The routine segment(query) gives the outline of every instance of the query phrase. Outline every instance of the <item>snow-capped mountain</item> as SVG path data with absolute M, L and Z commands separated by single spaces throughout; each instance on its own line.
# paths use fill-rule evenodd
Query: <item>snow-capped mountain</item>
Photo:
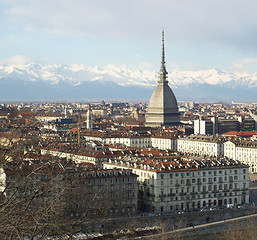
M 77 99 L 93 98 L 98 99 L 107 98 L 112 99 L 122 97 L 126 99 L 136 98 L 136 94 L 138 91 L 138 99 L 144 98 L 148 99 L 154 86 L 156 86 L 158 78 L 158 72 L 146 70 L 136 71 L 132 70 L 124 65 L 108 65 L 104 67 L 92 67 L 85 65 L 44 65 L 31 63 L 26 65 L 12 65 L 10 64 L 0 65 L 0 99 L 15 100 L 26 98 L 31 100 L 48 99 Z M 224 91 L 224 97 L 233 99 L 233 95 L 237 97 L 254 99 L 257 86 L 257 72 L 253 73 L 246 73 L 222 71 L 217 69 L 211 69 L 202 71 L 182 71 L 174 70 L 169 73 L 168 78 L 170 85 L 179 99 L 180 98 L 185 99 L 185 95 L 189 99 L 194 99 L 199 95 L 204 98 L 222 98 Z M 84 95 L 80 97 L 80 93 Z

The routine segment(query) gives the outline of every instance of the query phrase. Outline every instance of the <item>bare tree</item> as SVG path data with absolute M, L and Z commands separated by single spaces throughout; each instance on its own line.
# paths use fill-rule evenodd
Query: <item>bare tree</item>
M 231 224 L 227 230 L 223 231 L 223 232 L 219 238 L 219 239 L 230 240 L 255 240 L 257 235 L 257 231 L 256 220 L 252 219 L 239 223 Z

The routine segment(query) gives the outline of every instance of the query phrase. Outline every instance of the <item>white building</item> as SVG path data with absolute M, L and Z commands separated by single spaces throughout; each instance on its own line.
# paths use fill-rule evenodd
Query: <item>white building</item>
M 151 139 L 151 147 L 156 148 L 163 150 L 167 150 L 168 149 L 173 150 L 177 150 L 177 137 L 170 135 L 162 135 L 158 136 L 152 136 Z
M 145 148 L 154 147 L 152 148 L 157 148 L 163 150 L 176 150 L 177 148 L 177 137 L 176 137 L 172 135 L 164 134 L 156 136 L 152 136 L 148 134 L 138 134 L 131 134 L 124 132 L 110 133 L 106 133 L 98 131 L 88 131 L 83 133 L 84 139 L 87 141 L 98 141 L 107 144 L 119 144 L 131 147 Z
M 238 160 L 243 163 L 249 165 L 249 169 L 250 173 L 257 173 L 257 141 L 228 141 L 224 143 L 224 156 L 225 156 L 229 158 Z
M 210 156 L 223 156 L 224 152 L 224 148 L 223 143 L 225 141 L 224 138 L 220 138 L 213 136 L 192 135 L 190 135 L 190 136 L 182 138 L 178 138 L 177 141 L 177 150 L 180 152 L 200 155 L 203 156 L 205 155 Z
M 216 160 L 212 159 L 203 160 L 185 159 L 177 159 L 179 160 L 167 161 L 148 160 L 144 161 L 140 160 L 134 162 L 122 160 L 110 160 L 102 165 L 105 169 L 120 168 L 131 169 L 133 173 L 138 175 L 139 188 L 139 193 L 138 197 L 140 210 L 159 212 L 166 212 L 175 210 L 198 209 L 205 207 L 210 207 L 227 206 L 227 204 L 236 204 L 249 203 L 249 170 L 248 166 L 233 160 L 220 159 Z
M 205 135 L 209 134 L 210 135 L 215 135 L 215 130 L 216 132 L 215 125 L 215 118 L 211 118 L 211 119 L 202 120 L 200 119 L 194 120 L 194 134 L 198 134 Z

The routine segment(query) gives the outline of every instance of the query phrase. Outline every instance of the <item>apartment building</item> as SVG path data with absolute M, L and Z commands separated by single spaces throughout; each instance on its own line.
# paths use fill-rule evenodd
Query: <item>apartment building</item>
M 131 170 L 127 169 L 117 169 L 105 170 L 90 163 L 76 164 L 71 161 L 62 160 L 55 162 L 45 161 L 45 162 L 34 160 L 35 161 L 10 162 L 4 171 L 5 175 L 3 179 L 3 172 L 1 169 L 1 179 L 5 185 L 5 197 L 7 201 L 10 200 L 10 207 L 20 207 L 19 211 L 33 214 L 40 210 L 51 206 L 59 216 L 71 218 L 82 217 L 86 218 L 90 217 L 109 216 L 128 216 L 136 213 L 137 209 L 137 175 L 133 174 Z
M 194 154 L 201 156 L 207 155 L 208 156 L 219 156 L 224 154 L 224 148 L 223 144 L 225 140 L 226 139 L 214 136 L 193 135 L 191 135 L 186 137 L 180 138 L 177 139 L 177 150 L 180 152 Z
M 238 160 L 243 163 L 249 165 L 249 172 L 252 173 L 257 173 L 257 141 L 236 140 L 235 140 L 231 140 L 224 143 L 224 156 L 225 156 L 229 158 Z
M 167 212 L 175 210 L 198 209 L 206 207 L 212 207 L 227 206 L 227 204 L 240 204 L 249 202 L 249 170 L 248 166 L 236 161 L 223 158 L 209 158 L 202 160 L 183 158 L 170 161 L 144 160 L 127 161 L 123 160 L 111 160 L 102 166 L 107 169 L 120 168 L 131 169 L 133 173 L 138 175 L 138 203 L 139 209 L 143 211 L 162 212 Z
M 126 216 L 135 214 L 137 211 L 137 175 L 133 174 L 131 170 L 127 169 L 103 169 L 89 163 L 81 163 L 77 167 L 67 168 L 66 170 L 64 180 L 66 186 L 69 186 L 65 195 L 66 203 L 67 201 L 66 215 L 74 217 L 82 217 L 85 213 L 90 216 L 119 216 L 124 215 Z
M 177 137 L 173 135 L 162 134 L 160 135 L 152 136 L 151 139 L 151 147 L 156 148 L 163 150 L 169 149 L 170 150 L 177 150 Z
M 87 141 L 99 141 L 103 143 L 110 144 L 119 144 L 130 147 L 145 148 L 151 147 L 156 148 L 163 150 L 169 149 L 172 150 L 176 150 L 177 148 L 177 140 L 176 142 L 177 137 L 173 134 L 169 134 L 163 133 L 152 135 L 146 133 L 144 134 L 135 134 L 127 132 L 122 132 L 122 131 L 115 133 L 106 133 L 98 131 L 88 131 L 83 133 L 84 139 Z

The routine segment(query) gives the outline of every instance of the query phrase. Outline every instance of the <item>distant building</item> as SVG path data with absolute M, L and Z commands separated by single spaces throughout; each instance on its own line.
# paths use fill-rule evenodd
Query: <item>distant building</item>
M 92 109 L 92 115 L 97 118 L 100 117 L 107 117 L 107 109 Z
M 214 117 L 202 119 L 195 120 L 194 123 L 194 134 L 209 135 L 222 134 L 231 131 L 250 131 L 255 130 L 255 122 L 253 118 L 248 118 L 241 116 L 237 118 L 220 118 Z
M 202 120 L 200 119 L 194 120 L 194 134 L 209 135 L 215 135 L 216 131 L 216 127 L 215 129 L 216 123 L 214 116 L 213 118 Z
M 92 128 L 93 130 L 92 116 L 92 111 L 89 105 L 87 113 L 87 129 L 91 130 Z
M 165 65 L 164 46 L 164 32 L 162 32 L 162 56 L 161 67 L 159 73 L 159 78 L 158 84 L 153 93 L 151 97 L 146 111 L 145 120 L 145 125 L 153 127 L 168 126 L 178 124 L 180 120 L 180 115 L 178 111 L 178 107 L 176 97 L 171 89 L 168 84 L 167 77 L 168 71 L 167 73 Z

